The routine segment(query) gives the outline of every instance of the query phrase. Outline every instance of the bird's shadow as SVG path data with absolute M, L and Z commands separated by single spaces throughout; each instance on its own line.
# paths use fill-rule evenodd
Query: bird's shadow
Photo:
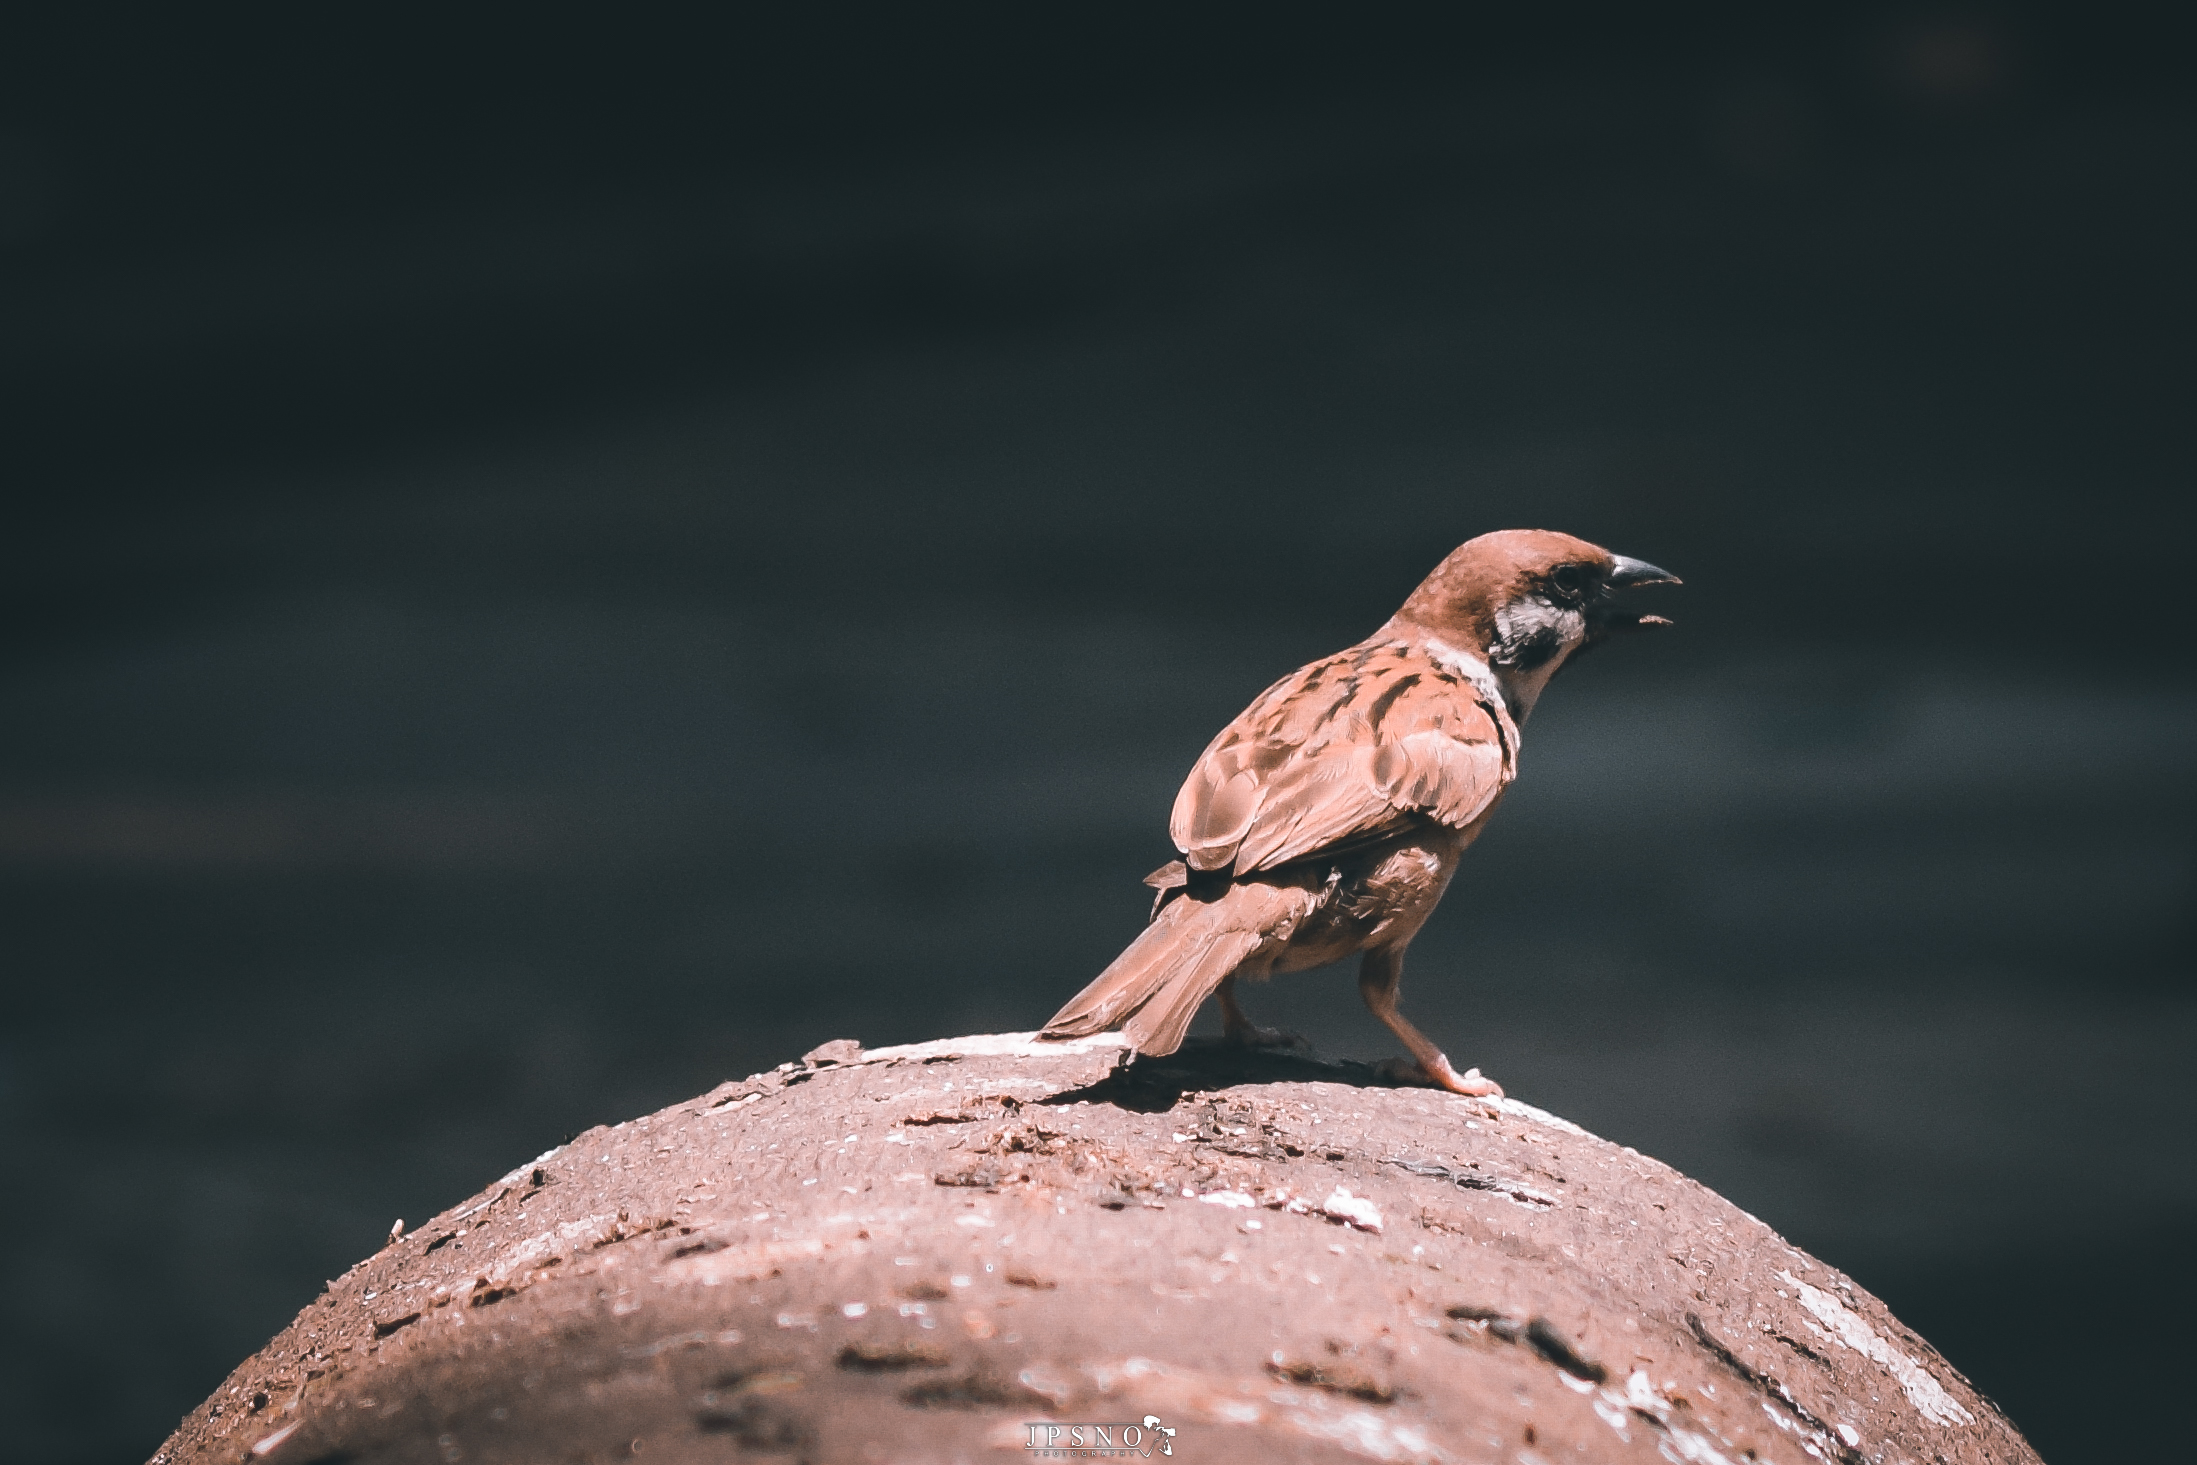
M 1097 1083 L 1058 1093 L 1042 1101 L 1048 1105 L 1104 1103 L 1135 1112 L 1160 1113 L 1173 1109 L 1185 1093 L 1272 1083 L 1323 1082 L 1362 1088 L 1420 1087 L 1360 1061 L 1325 1059 L 1306 1049 L 1255 1048 L 1222 1039 L 1189 1039 L 1175 1052 L 1160 1058 L 1138 1055 Z

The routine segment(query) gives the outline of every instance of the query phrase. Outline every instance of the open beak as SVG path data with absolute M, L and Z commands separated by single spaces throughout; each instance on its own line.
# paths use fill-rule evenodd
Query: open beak
M 1604 599 L 1590 611 L 1590 640 L 1599 640 L 1611 635 L 1673 624 L 1666 617 L 1632 611 Z M 1618 554 L 1604 581 L 1613 590 L 1652 585 L 1677 585 L 1682 583 L 1678 577 L 1650 563 Z
M 1661 584 L 1677 585 L 1682 583 L 1679 577 L 1644 561 L 1621 555 L 1613 556 L 1613 566 L 1606 578 L 1608 584 L 1619 589 L 1644 585 Z

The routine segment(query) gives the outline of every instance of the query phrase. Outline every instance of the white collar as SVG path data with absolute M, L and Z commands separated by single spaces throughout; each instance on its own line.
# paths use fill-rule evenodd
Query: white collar
M 1423 635 L 1421 641 L 1426 654 L 1437 665 L 1469 682 L 1495 720 L 1507 754 L 1514 767 L 1520 740 L 1516 717 L 1505 689 L 1484 659 L 1455 647 L 1431 635 Z

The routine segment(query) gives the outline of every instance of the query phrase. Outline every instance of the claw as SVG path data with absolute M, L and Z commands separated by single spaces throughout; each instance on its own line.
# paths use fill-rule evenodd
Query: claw
M 1385 1077 L 1402 1082 L 1439 1088 L 1469 1097 L 1503 1097 L 1504 1091 L 1498 1083 L 1486 1077 L 1475 1067 L 1460 1075 L 1443 1059 L 1434 1070 L 1410 1058 L 1392 1058 L 1378 1062 L 1374 1069 Z
M 1453 1092 L 1473 1097 L 1504 1097 L 1504 1091 L 1499 1083 L 1483 1075 L 1477 1067 L 1471 1067 L 1462 1075 L 1457 1075 L 1452 1071 L 1442 1086 Z

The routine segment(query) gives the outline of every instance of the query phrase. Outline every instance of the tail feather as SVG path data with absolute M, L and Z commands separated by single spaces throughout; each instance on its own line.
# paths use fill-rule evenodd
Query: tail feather
M 1318 899 L 1312 890 L 1258 881 L 1234 885 L 1213 900 L 1171 900 L 1138 938 L 1044 1027 L 1044 1036 L 1059 1038 L 1085 1036 L 1121 1025 L 1138 1051 L 1155 1057 L 1177 1050 L 1200 1004 L 1225 979 L 1254 958 L 1272 936 L 1286 940 L 1287 933 Z
M 1262 944 L 1262 932 L 1232 930 L 1219 933 L 1197 951 L 1192 960 L 1180 967 L 1122 1027 L 1139 1053 L 1161 1057 L 1179 1048 L 1196 1013 L 1204 1000 Z

